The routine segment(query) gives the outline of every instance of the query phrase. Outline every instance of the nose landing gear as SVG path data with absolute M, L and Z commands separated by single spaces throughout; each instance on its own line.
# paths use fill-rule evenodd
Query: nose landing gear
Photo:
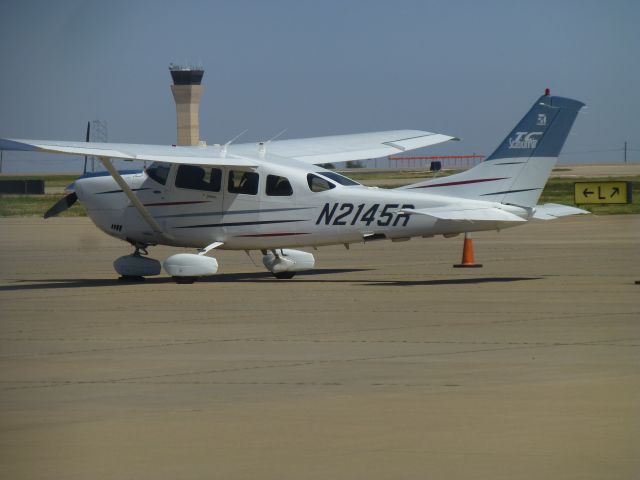
M 135 250 L 133 254 L 120 257 L 113 262 L 114 269 L 120 276 L 119 281 L 136 282 L 144 281 L 144 277 L 149 276 L 159 275 L 161 270 L 161 265 L 158 260 L 145 257 L 149 254 L 146 249 L 147 245 L 134 244 Z

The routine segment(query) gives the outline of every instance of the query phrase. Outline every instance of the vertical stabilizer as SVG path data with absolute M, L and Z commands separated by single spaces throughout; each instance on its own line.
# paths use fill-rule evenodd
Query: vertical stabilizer
M 575 100 L 545 94 L 537 100 L 529 111 L 493 153 L 480 165 L 459 174 L 410 185 L 402 188 L 422 190 L 429 193 L 448 195 L 464 198 L 487 200 L 526 207 L 535 206 L 558 157 L 578 113 L 584 104 Z

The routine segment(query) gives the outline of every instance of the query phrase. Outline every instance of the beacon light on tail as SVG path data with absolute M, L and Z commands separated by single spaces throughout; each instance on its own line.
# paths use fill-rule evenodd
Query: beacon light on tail
M 64 199 L 47 213 L 53 215 L 79 199 L 93 222 L 103 231 L 132 245 L 136 251 L 115 261 L 116 271 L 125 278 L 159 274 L 159 262 L 145 257 L 148 247 L 159 244 L 194 249 L 194 253 L 179 253 L 166 259 L 164 269 L 181 284 L 216 273 L 219 263 L 206 255 L 215 250 L 262 250 L 264 266 L 278 278 L 292 278 L 297 272 L 314 268 L 314 256 L 298 248 L 388 239 L 396 241 L 438 235 L 448 237 L 478 231 L 499 230 L 524 224 L 533 218 L 548 219 L 588 212 L 556 204 L 536 205 L 541 193 L 583 103 L 547 93 L 536 100 L 530 110 L 484 162 L 465 172 L 388 190 L 363 186 L 344 176 L 318 166 L 327 163 L 376 158 L 449 141 L 453 136 L 418 130 L 399 130 L 301 139 L 279 140 L 261 144 L 170 146 L 35 140 L 0 140 L 0 149 L 97 156 L 110 174 L 105 176 L 80 177 L 74 184 L 76 197 Z M 112 158 L 153 162 L 143 173 L 120 173 L 112 166 Z

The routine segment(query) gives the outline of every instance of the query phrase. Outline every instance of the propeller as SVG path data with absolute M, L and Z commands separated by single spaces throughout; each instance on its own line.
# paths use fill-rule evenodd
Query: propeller
M 78 198 L 76 193 L 72 192 L 67 195 L 54 204 L 50 209 L 45 212 L 44 217 L 45 219 L 56 216 L 68 209 L 77 202 Z M 85 140 L 87 142 L 89 142 L 90 136 L 90 128 L 91 122 L 87 122 L 87 126 Z M 87 163 L 88 157 L 85 155 L 84 160 L 83 177 L 87 172 Z
M 52 206 L 44 215 L 45 219 L 56 216 L 71 207 L 78 199 L 77 195 L 74 191 L 61 199 Z

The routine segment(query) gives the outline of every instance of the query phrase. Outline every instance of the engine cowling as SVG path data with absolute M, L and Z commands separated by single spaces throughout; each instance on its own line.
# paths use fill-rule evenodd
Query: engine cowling
M 298 272 L 313 269 L 315 265 L 315 261 L 314 256 L 310 253 L 298 250 L 290 249 L 276 249 L 277 256 L 271 251 L 262 257 L 263 264 L 271 273 L 278 274 L 288 272 Z
M 164 261 L 163 266 L 166 272 L 173 277 L 182 277 L 193 278 L 211 275 L 215 274 L 218 269 L 218 261 L 214 258 L 196 254 L 184 253 L 179 253 L 169 257 Z

